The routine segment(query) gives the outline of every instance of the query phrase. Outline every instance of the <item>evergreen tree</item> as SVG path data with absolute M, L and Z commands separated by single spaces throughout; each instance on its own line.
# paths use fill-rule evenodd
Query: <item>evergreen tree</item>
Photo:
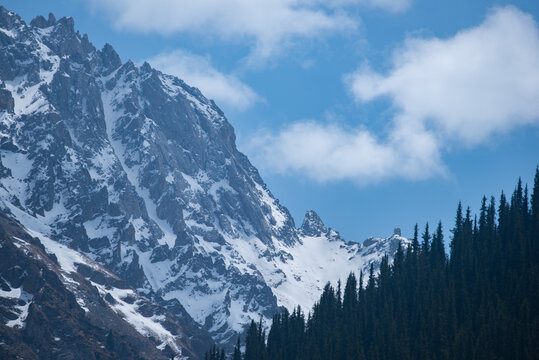
M 246 347 L 245 351 L 244 360 L 266 360 L 265 334 L 262 328 L 262 321 L 261 319 L 258 325 L 252 320 L 247 333 L 246 338 Z
M 445 259 L 444 239 L 441 220 L 438 224 L 436 231 L 432 238 L 431 251 L 431 258 L 432 266 L 436 267 L 444 265 Z
M 343 311 L 349 313 L 353 312 L 352 311 L 357 305 L 358 298 L 357 297 L 357 286 L 358 286 L 356 277 L 355 277 L 354 273 L 350 273 L 347 279 L 344 292 L 343 299 Z
M 414 227 L 414 230 L 412 242 L 412 249 L 415 254 L 417 254 L 419 250 L 418 230 L 418 224 L 416 223 Z
M 241 350 L 240 337 L 238 336 L 237 344 L 236 345 L 234 349 L 232 360 L 241 360 L 242 356 L 241 355 Z
M 336 290 L 328 283 L 306 320 L 299 308 L 290 313 L 285 311 L 274 316 L 266 345 L 262 324 L 252 321 L 247 334 L 244 360 L 338 360 L 443 359 L 536 359 L 539 352 L 539 168 L 537 168 L 531 197 L 520 179 L 509 202 L 502 191 L 497 211 L 494 199 L 483 197 L 478 217 L 473 218 L 469 206 L 463 216 L 462 203 L 458 204 L 450 246 L 450 258 L 445 255 L 443 227 L 440 221 L 431 236 L 427 223 L 419 245 L 417 224 L 411 246 L 405 250 L 400 244 L 391 265 L 387 256 L 383 257 L 377 274 L 371 263 L 366 288 L 361 271 L 358 280 L 353 272 L 347 277 L 342 296 L 339 284 Z M 239 339 L 232 360 L 241 359 Z M 224 352 L 210 351 L 206 359 L 215 360 L 211 356 L 216 353 L 220 360 Z
M 426 223 L 425 230 L 423 234 L 422 235 L 423 242 L 422 243 L 422 249 L 421 249 L 424 254 L 427 254 L 429 250 L 429 242 L 431 238 L 429 232 L 429 225 L 430 224 Z

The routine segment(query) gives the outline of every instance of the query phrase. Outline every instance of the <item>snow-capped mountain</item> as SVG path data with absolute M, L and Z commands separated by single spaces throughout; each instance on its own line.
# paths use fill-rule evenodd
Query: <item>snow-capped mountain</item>
M 170 359 L 173 354 L 178 359 L 198 359 L 207 348 L 210 338 L 195 326 L 189 326 L 189 322 L 179 319 L 165 308 L 141 296 L 122 279 L 83 255 L 38 233 L 23 229 L 19 223 L 0 212 L 0 304 L 0 359 L 53 359 L 57 358 L 76 359 Z
M 327 281 L 333 281 L 378 263 L 384 254 L 393 255 L 399 241 L 408 242 L 398 234 L 386 239 L 368 239 L 362 244 L 345 242 L 335 230 L 327 229 L 313 210 L 307 213 L 302 225 L 298 230 L 287 209 L 271 194 L 256 169 L 236 147 L 234 130 L 216 104 L 178 78 L 161 73 L 146 63 L 140 66 L 130 61 L 123 63 L 109 44 L 97 51 L 85 36 L 75 32 L 72 18 L 37 17 L 28 26 L 15 14 L 0 7 L 0 205 L 3 211 L 19 221 L 29 232 L 48 241 L 50 253 L 69 248 L 99 264 L 126 281 L 139 295 L 157 302 L 185 321 L 192 319 L 220 343 L 235 341 L 236 335 L 251 318 L 270 318 L 281 306 L 310 308 Z

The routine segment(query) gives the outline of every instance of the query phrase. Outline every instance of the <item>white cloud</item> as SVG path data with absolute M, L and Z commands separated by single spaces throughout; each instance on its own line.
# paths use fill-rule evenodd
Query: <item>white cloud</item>
M 249 44 L 252 50 L 248 60 L 250 64 L 257 64 L 281 53 L 284 48 L 300 39 L 315 39 L 337 33 L 356 30 L 359 18 L 350 15 L 349 10 L 360 5 L 380 8 L 393 12 L 402 12 L 408 8 L 412 0 L 113 0 L 86 0 L 92 7 L 94 11 L 106 14 L 117 28 L 140 32 L 149 32 L 167 35 L 178 33 L 186 33 L 204 37 L 215 37 L 221 40 L 230 41 L 242 44 Z
M 381 141 L 367 129 L 350 129 L 335 125 L 327 125 L 312 121 L 304 121 L 295 123 L 277 134 L 269 132 L 263 132 L 254 137 L 248 146 L 257 163 L 270 170 L 282 174 L 294 174 L 304 176 L 319 182 L 324 182 L 349 178 L 359 184 L 364 185 L 390 178 L 423 179 L 445 172 L 439 158 L 439 151 L 437 142 L 433 135 L 421 129 L 409 129 L 404 127 L 395 132 L 385 141 Z
M 392 12 L 402 12 L 406 10 L 411 6 L 412 0 L 362 0 L 362 2 L 374 7 L 380 8 Z
M 88 0 L 96 11 L 105 12 L 118 28 L 141 32 L 152 32 L 168 35 L 175 33 L 189 33 L 206 37 L 210 36 L 225 40 L 245 43 L 246 39 L 254 49 L 250 60 L 265 59 L 278 53 L 282 47 L 297 38 L 310 38 L 340 31 L 355 29 L 356 22 L 344 13 L 343 9 L 331 6 L 331 0 L 175 0 Z
M 522 125 L 537 122 L 539 118 L 539 30 L 532 17 L 513 7 L 493 9 L 480 26 L 463 31 L 448 39 L 408 39 L 400 50 L 395 52 L 392 60 L 393 68 L 386 76 L 375 72 L 364 66 L 347 78 L 354 95 L 358 101 L 367 102 L 381 96 L 388 96 L 400 113 L 413 121 L 419 122 L 442 135 L 469 145 L 476 145 L 489 139 L 492 134 L 505 132 Z
M 381 136 L 362 128 L 351 129 L 309 121 L 298 122 L 278 133 L 259 134 L 251 143 L 250 150 L 262 166 L 282 174 L 297 173 L 320 182 L 347 179 L 362 184 L 395 178 L 422 179 L 444 173 L 445 169 L 441 156 L 452 146 L 473 146 L 486 142 L 495 134 L 502 134 L 516 127 L 539 122 L 539 30 L 532 17 L 513 7 L 493 9 L 479 26 L 460 32 L 448 39 L 408 39 L 400 50 L 395 52 L 392 59 L 392 69 L 386 74 L 377 73 L 364 66 L 345 78 L 356 100 L 367 103 L 378 97 L 389 97 L 396 114 L 387 127 L 387 135 Z
M 219 104 L 223 104 L 240 110 L 244 110 L 262 99 L 250 87 L 233 75 L 228 74 L 224 74 L 215 69 L 208 58 L 180 50 L 175 51 L 160 54 L 148 60 L 151 65 L 165 73 L 177 76 L 190 85 L 199 88 L 205 96 L 214 100 Z

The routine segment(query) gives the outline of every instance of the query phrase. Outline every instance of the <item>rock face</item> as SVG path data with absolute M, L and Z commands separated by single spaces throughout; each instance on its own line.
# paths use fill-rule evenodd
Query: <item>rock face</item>
M 0 212 L 0 310 L 0 359 L 55 359 L 170 359 L 173 354 L 186 359 L 200 359 L 209 339 L 195 328 L 194 333 L 180 324 L 168 310 L 138 295 L 126 282 L 79 253 L 44 237 L 40 239 L 33 237 L 16 222 Z M 47 252 L 53 249 L 55 254 Z
M 328 231 L 320 218 L 317 213 L 312 210 L 308 210 L 306 214 L 303 222 L 299 230 L 302 235 L 307 236 L 320 236 Z
M 301 228 L 297 229 L 287 209 L 275 199 L 245 155 L 236 150 L 234 130 L 215 103 L 179 79 L 159 72 L 146 63 L 140 66 L 130 61 L 123 63 L 110 44 L 97 51 L 85 36 L 75 32 L 72 18 L 37 17 L 28 26 L 15 14 L 0 7 L 0 208 L 29 230 L 84 254 L 124 280 L 141 295 L 169 309 L 169 313 L 188 322 L 192 319 L 215 340 L 225 344 L 235 341 L 236 335 L 251 318 L 269 318 L 282 306 L 311 306 L 326 281 L 335 281 L 376 262 L 399 241 L 408 241 L 398 236 L 364 245 L 344 242 L 335 230 L 326 228 L 315 212 L 308 212 Z

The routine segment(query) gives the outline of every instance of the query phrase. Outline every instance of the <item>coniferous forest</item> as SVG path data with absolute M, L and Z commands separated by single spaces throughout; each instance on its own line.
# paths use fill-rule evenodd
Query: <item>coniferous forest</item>
M 479 214 L 473 216 L 470 210 L 458 205 L 450 241 L 449 258 L 445 252 L 442 223 L 430 230 L 428 224 L 420 230 L 416 224 L 411 247 L 400 247 L 391 265 L 385 256 L 376 276 L 372 267 L 369 274 L 350 274 L 343 286 L 327 284 L 319 300 L 307 316 L 299 308 L 290 313 L 286 311 L 274 316 L 272 325 L 267 336 L 261 323 L 251 323 L 244 342 L 238 344 L 229 358 L 235 360 L 403 359 L 539 359 L 539 167 L 536 172 L 531 196 L 520 180 L 510 198 L 502 192 L 498 200 L 483 197 Z M 216 348 L 206 354 L 206 360 L 220 360 L 225 358 L 224 353 Z

